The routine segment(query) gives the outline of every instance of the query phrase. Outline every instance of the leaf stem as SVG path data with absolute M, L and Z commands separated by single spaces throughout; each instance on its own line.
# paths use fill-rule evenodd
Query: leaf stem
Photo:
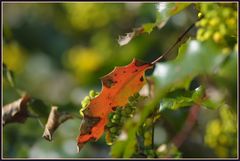
M 190 30 L 194 27 L 196 22 L 195 22 L 189 26 L 178 38 L 174 44 L 164 53 L 162 55 L 152 62 L 151 63 L 152 65 L 156 63 L 160 60 L 165 56 L 170 53 L 171 53 L 171 52 L 183 39 Z M 197 20 L 198 22 L 202 17 Z

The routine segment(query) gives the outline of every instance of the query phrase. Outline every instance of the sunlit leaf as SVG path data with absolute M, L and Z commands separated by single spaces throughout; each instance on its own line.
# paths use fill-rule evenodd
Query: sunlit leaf
M 222 105 L 222 103 L 215 102 L 210 99 L 207 99 L 202 101 L 202 106 L 206 107 L 204 108 L 212 109 L 212 110 L 216 109 Z
M 208 74 L 216 72 L 220 64 L 223 62 L 226 55 L 222 54 L 222 52 L 216 44 L 211 41 L 201 42 L 194 40 L 186 41 L 188 42 L 180 47 L 178 57 L 174 60 L 166 62 L 161 63 L 157 63 L 154 71 L 153 76 L 156 82 L 157 91 L 164 88 L 174 89 L 175 88 L 181 88 L 183 87 L 187 89 L 189 86 L 189 84 L 194 77 L 201 74 Z
M 179 96 L 181 97 L 173 98 L 166 98 L 162 99 L 161 103 L 160 104 L 160 111 L 162 111 L 166 109 L 176 110 L 180 108 L 181 107 L 185 107 L 190 106 L 194 103 L 193 102 L 191 98 L 183 97 Z
M 116 107 L 124 107 L 128 102 L 128 98 L 138 92 L 143 86 L 146 82 L 145 75 L 146 70 L 152 67 L 152 65 L 148 63 L 143 63 L 135 59 L 128 65 L 123 67 L 117 67 L 110 73 L 101 78 L 102 84 L 102 90 L 99 95 L 91 100 L 91 101 L 83 112 L 84 116 L 80 129 L 80 134 L 78 138 L 78 146 L 80 150 L 86 142 L 93 140 L 95 141 L 99 139 L 103 134 L 105 125 L 108 123 L 108 116 L 112 111 L 116 110 Z
M 154 28 L 157 27 L 160 29 L 161 28 L 166 24 L 170 17 L 175 15 L 184 9 L 189 5 L 192 3 L 180 3 L 164 2 L 160 2 L 156 4 L 156 18 L 155 22 L 151 23 L 146 23 L 141 26 L 141 27 L 135 29 L 134 28 L 132 32 L 128 33 L 124 36 L 119 36 L 118 42 L 120 46 L 126 45 L 127 44 L 135 37 L 141 34 L 146 33 L 151 33 Z
M 201 102 L 201 101 L 205 94 L 205 87 L 201 86 L 197 88 L 196 88 L 192 96 L 193 101 L 196 102 Z
M 144 30 L 144 32 L 151 33 L 154 27 L 155 27 L 155 23 L 147 23 L 142 25 Z
M 154 108 L 165 95 L 169 92 L 179 88 L 183 88 L 188 89 L 191 81 L 197 76 L 209 74 L 218 73 L 219 67 L 224 61 L 227 55 L 222 53 L 222 51 L 215 43 L 210 40 L 209 41 L 201 42 L 194 40 L 190 39 L 184 44 L 180 47 L 178 55 L 176 59 L 166 62 L 157 63 L 153 75 L 155 82 L 155 88 L 156 94 L 153 100 L 148 103 L 141 114 L 141 119 L 139 125 L 143 122 L 148 115 L 154 110 Z
M 158 28 L 162 28 L 166 23 L 170 17 L 178 13 L 184 9 L 192 3 L 180 3 L 164 2 L 160 2 L 156 5 L 157 11 L 157 15 L 156 22 L 155 22 L 158 27 Z
M 195 104 L 202 105 L 203 103 L 204 102 L 210 100 L 207 98 L 205 98 L 205 91 L 203 86 L 198 87 L 193 91 L 185 90 L 176 90 L 171 92 L 167 94 L 167 96 L 162 99 L 161 98 L 159 110 L 162 111 L 166 109 L 175 110 L 176 110 L 182 107 L 190 107 Z

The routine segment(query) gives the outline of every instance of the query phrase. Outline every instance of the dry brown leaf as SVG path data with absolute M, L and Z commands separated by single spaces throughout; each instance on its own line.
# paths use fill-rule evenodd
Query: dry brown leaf
M 126 45 L 127 44 L 135 37 L 143 33 L 144 32 L 144 28 L 142 27 L 138 27 L 140 28 L 133 29 L 133 31 L 129 33 L 128 33 L 124 36 L 119 36 L 118 42 L 120 46 Z
M 60 125 L 67 120 L 73 117 L 69 114 L 64 113 L 60 113 L 57 106 L 52 106 L 47 122 L 45 126 L 45 128 L 44 132 L 42 136 L 43 137 L 47 140 L 50 141 L 52 141 L 52 138 L 53 134 L 59 126 Z
M 24 123 L 28 116 L 29 118 L 29 113 L 27 109 L 27 104 L 30 100 L 30 96 L 26 95 L 21 98 L 9 104 L 5 105 L 2 109 L 3 126 L 4 126 L 9 123 L 17 122 L 18 123 Z

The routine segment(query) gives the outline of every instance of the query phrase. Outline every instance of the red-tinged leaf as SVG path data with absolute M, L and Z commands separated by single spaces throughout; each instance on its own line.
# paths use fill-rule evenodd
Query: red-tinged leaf
M 84 117 L 80 127 L 80 134 L 78 138 L 78 149 L 80 150 L 86 142 L 93 140 L 94 141 L 98 140 L 104 132 L 105 126 L 108 122 L 108 114 L 115 110 L 117 106 L 118 107 L 123 107 L 128 103 L 128 98 L 138 92 L 143 86 L 146 82 L 145 75 L 146 70 L 152 67 L 152 64 L 147 63 L 143 63 L 135 59 L 128 65 L 121 67 L 116 67 L 113 71 L 101 78 L 102 86 L 102 90 L 96 98 L 92 99 L 90 103 L 87 107 L 83 112 L 84 113 Z

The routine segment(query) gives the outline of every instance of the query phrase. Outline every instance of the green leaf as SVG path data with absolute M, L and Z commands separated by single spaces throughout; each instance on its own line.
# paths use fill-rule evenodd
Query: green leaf
M 233 53 L 229 55 L 228 59 L 225 64 L 221 68 L 218 75 L 216 77 L 214 81 L 216 85 L 217 83 L 218 85 L 218 87 L 223 88 L 224 91 L 228 91 L 228 101 L 231 105 L 237 109 L 237 92 L 238 94 L 237 89 L 238 89 L 237 84 L 237 79 L 238 81 L 237 75 L 238 77 L 237 71 L 238 65 L 237 61 L 238 53 L 239 52 L 235 51 Z
M 192 3 L 179 3 L 165 2 L 161 2 L 156 5 L 157 11 L 157 16 L 155 24 L 160 28 L 162 28 L 164 26 L 171 16 L 175 15 L 184 9 L 189 5 Z
M 119 158 L 122 157 L 123 153 L 123 149 L 125 149 L 126 141 L 118 141 L 114 143 L 111 147 L 111 153 L 110 151 L 111 156 L 115 158 Z
M 155 97 L 149 102 L 145 105 L 144 109 L 141 114 L 141 118 L 138 124 L 139 127 L 151 112 L 152 112 L 161 99 L 165 97 L 168 92 L 176 89 L 183 88 L 188 89 L 191 81 L 197 76 L 216 73 L 218 72 L 219 68 L 222 64 L 227 56 L 227 55 L 222 53 L 222 51 L 213 41 L 209 40 L 202 42 L 190 39 L 184 44 L 180 47 L 178 55 L 176 59 L 167 62 L 157 63 L 153 73 L 153 78 L 155 82 Z
M 137 128 L 133 128 L 136 124 L 135 120 L 131 119 L 129 119 L 125 122 L 124 127 L 124 128 L 127 133 L 125 133 L 127 136 L 128 137 L 124 140 L 118 140 L 112 145 L 111 149 L 111 153 L 112 157 L 121 157 L 128 158 L 132 157 L 135 153 L 136 152 L 137 140 L 136 136 L 137 130 Z
M 154 80 L 155 78 L 156 86 L 156 91 L 160 91 L 162 89 L 170 89 L 183 88 L 188 89 L 190 83 L 193 78 L 198 75 L 205 74 L 209 74 L 215 72 L 218 68 L 220 64 L 224 61 L 226 55 L 222 54 L 222 50 L 213 42 L 209 40 L 210 41 L 201 42 L 194 40 L 190 40 L 180 47 L 178 57 L 174 60 L 166 62 L 161 63 L 157 63 L 153 75 Z
M 221 103 L 215 102 L 209 99 L 204 100 L 202 102 L 202 106 L 206 107 L 206 108 L 214 110 L 215 109 L 216 109 L 222 105 L 224 103 Z
M 7 66 L 5 66 L 7 65 L 3 63 L 3 75 L 12 87 L 15 87 L 14 75 L 13 71 L 9 70 Z
M 124 140 L 119 140 L 114 143 L 111 147 L 111 155 L 112 157 L 121 158 L 119 157 L 129 158 L 133 156 L 136 151 L 137 140 L 136 139 L 136 132 L 135 130 L 137 129 L 130 127 L 132 128 L 128 130 L 128 137 L 127 139 L 123 141 Z
M 190 106 L 194 103 L 193 102 L 191 98 L 183 97 L 179 96 L 181 97 L 173 98 L 165 98 L 161 100 L 160 105 L 160 111 L 162 111 L 166 109 L 176 110 L 182 107 L 185 107 Z
M 133 31 L 129 33 L 125 34 L 125 36 L 119 36 L 118 42 L 120 46 L 126 45 L 127 44 L 135 37 L 144 33 L 151 33 L 154 27 L 158 27 L 159 29 L 163 27 L 171 16 L 175 15 L 192 3 L 177 3 L 165 2 L 161 2 L 156 4 L 156 18 L 155 22 L 151 23 L 146 23 L 144 24 L 140 27 L 133 29 Z
M 179 89 L 173 91 L 169 93 L 162 99 L 161 100 L 160 105 L 160 109 L 159 107 L 160 112 L 166 109 L 175 110 L 176 110 L 182 107 L 189 107 L 193 105 L 194 104 L 201 104 L 204 98 L 205 90 L 206 89 L 202 86 L 198 86 L 195 90 L 192 91 Z
M 165 97 L 162 99 L 161 100 L 159 110 L 161 112 L 167 109 L 174 110 L 176 110 L 182 107 L 190 107 L 195 104 L 197 104 L 209 109 L 215 109 L 219 107 L 222 103 L 220 102 L 216 102 L 212 100 L 209 98 L 205 97 L 205 87 L 201 86 L 199 86 L 193 91 L 187 91 L 181 92 L 178 90 L 172 92 L 167 94 L 167 97 Z M 176 92 L 177 96 L 173 96 Z M 189 95 L 189 93 L 192 93 L 192 95 Z M 169 95 L 172 96 L 174 97 L 169 97 Z M 185 94 L 186 93 L 188 94 Z
M 45 104 L 42 100 L 36 98 L 32 98 L 29 104 L 29 107 L 30 105 L 32 111 L 40 117 L 43 118 L 47 119 L 48 115 L 49 115 L 50 107 Z
M 145 23 L 147 24 L 143 24 L 142 26 L 144 30 L 144 32 L 146 32 L 150 34 L 155 26 L 156 26 L 155 23 Z
M 123 157 L 125 158 L 129 158 L 135 153 L 136 149 L 135 146 L 136 148 L 137 143 L 135 134 L 136 134 L 135 130 L 131 130 L 127 132 L 129 133 L 128 136 L 128 137 L 126 145 L 124 149 Z
M 196 88 L 192 96 L 193 101 L 197 103 L 200 102 L 201 102 L 202 99 L 205 93 L 205 88 L 203 86 L 199 86 L 201 87 Z

